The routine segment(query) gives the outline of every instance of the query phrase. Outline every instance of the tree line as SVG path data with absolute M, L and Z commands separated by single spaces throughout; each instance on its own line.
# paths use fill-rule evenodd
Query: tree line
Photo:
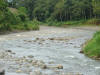
M 27 13 L 30 19 L 31 20 L 35 18 L 36 19 L 40 21 L 53 20 L 62 21 L 77 20 L 84 19 L 84 20 L 92 18 L 100 18 L 100 0 L 11 0 L 13 1 L 9 2 L 9 7 L 17 8 L 24 7 L 26 8 L 28 12 Z

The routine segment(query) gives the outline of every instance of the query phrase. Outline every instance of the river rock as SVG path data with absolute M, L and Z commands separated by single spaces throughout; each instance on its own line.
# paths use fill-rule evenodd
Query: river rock
M 37 43 L 41 45 L 42 45 L 42 42 Z
M 5 75 L 5 70 L 1 70 L 0 73 L 0 75 Z
M 49 69 L 63 69 L 63 66 L 62 65 L 59 65 L 55 66 L 48 66 Z
M 45 69 L 47 68 L 47 64 L 46 66 L 45 63 L 41 60 L 40 59 L 37 63 L 37 64 L 40 68 Z
M 38 60 L 33 60 L 32 63 L 32 65 L 37 65 Z
M 34 58 L 34 56 L 32 55 L 27 56 L 30 58 Z
M 36 38 L 36 40 L 39 40 L 41 38 Z
M 47 38 L 50 40 L 56 40 L 53 38 Z
M 6 50 L 6 52 L 11 52 L 9 53 L 13 52 L 10 50 Z
M 16 73 L 21 73 L 23 71 L 21 70 L 17 70 Z
M 82 51 L 81 49 L 80 53 L 84 53 L 83 49 Z
M 47 62 L 50 64 L 54 64 L 54 62 L 52 60 L 51 62 Z
M 5 71 L 4 64 L 1 64 L 0 62 L 0 75 L 5 75 Z
M 35 71 L 30 73 L 30 75 L 43 75 L 41 71 L 37 70 Z
M 63 69 L 63 66 L 61 65 L 57 65 L 56 68 L 59 69 Z
M 47 65 L 44 64 L 40 66 L 40 68 L 45 69 L 47 69 Z

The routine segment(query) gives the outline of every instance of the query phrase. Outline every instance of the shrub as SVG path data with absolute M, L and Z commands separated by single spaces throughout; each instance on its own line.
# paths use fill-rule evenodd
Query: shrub
M 98 59 L 96 58 L 100 58 L 100 32 L 98 32 L 94 34 L 93 39 L 90 40 L 86 45 L 84 49 L 84 53 L 90 57 Z
M 22 22 L 26 21 L 26 16 L 24 14 L 20 14 L 19 13 L 18 18 L 19 16 Z

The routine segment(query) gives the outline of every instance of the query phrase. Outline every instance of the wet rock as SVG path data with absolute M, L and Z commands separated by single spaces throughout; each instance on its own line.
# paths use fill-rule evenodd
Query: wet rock
M 57 68 L 59 69 L 63 69 L 63 66 L 62 65 L 58 65 Z
M 81 49 L 80 53 L 84 53 L 83 49 L 82 51 Z
M 32 63 L 33 67 L 35 64 L 36 66 L 38 61 L 37 60 L 33 60 Z
M 50 64 L 54 64 L 54 62 L 52 61 L 50 62 L 48 63 Z
M 1 64 L 0 62 L 0 75 L 5 75 L 5 71 L 4 64 Z
M 36 38 L 36 40 L 39 40 L 41 38 Z
M 23 71 L 21 70 L 17 70 L 16 73 L 21 73 Z
M 39 65 L 37 66 L 43 69 L 46 69 L 47 68 L 47 64 L 46 66 L 45 63 L 42 61 L 40 60 L 35 64 Z
M 9 53 L 13 52 L 10 50 L 6 50 L 6 52 L 11 52 Z
M 35 42 L 37 42 L 37 40 L 32 41 Z
M 39 60 L 38 63 L 45 64 L 45 62 L 41 60 Z
M 17 53 L 13 52 L 11 53 L 15 55 Z
M 71 44 L 73 45 L 73 43 L 68 43 Z
M 40 68 L 45 69 L 47 69 L 47 65 L 44 64 L 40 66 Z
M 43 75 L 41 71 L 37 70 L 35 71 L 30 73 L 30 75 Z
M 56 40 L 53 38 L 47 38 L 50 40 Z
M 25 67 L 29 68 L 31 65 L 30 64 L 26 64 Z
M 27 56 L 30 58 L 34 58 L 34 56 L 32 55 Z
M 43 43 L 41 42 L 37 43 L 41 45 Z
M 31 60 L 26 60 L 26 62 L 31 63 L 34 61 L 30 59 Z
M 30 41 L 26 41 L 28 42 L 32 42 L 32 40 L 28 40 Z
M 62 65 L 59 65 L 55 66 L 48 66 L 49 69 L 63 69 L 63 66 Z
M 0 75 L 5 75 L 5 70 L 0 70 Z

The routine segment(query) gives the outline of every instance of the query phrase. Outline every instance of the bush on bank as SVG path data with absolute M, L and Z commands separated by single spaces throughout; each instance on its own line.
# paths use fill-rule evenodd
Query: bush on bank
M 40 22 L 36 20 L 30 21 L 27 16 L 26 13 L 27 12 L 23 12 L 20 10 L 25 10 L 23 6 L 23 9 L 22 7 L 18 9 L 10 8 L 6 8 L 6 10 L 4 11 L 0 11 L 1 14 L 0 15 L 1 16 L 0 19 L 0 31 L 6 31 L 19 30 L 39 30 L 39 26 Z
M 92 58 L 96 59 L 100 59 L 100 31 L 98 32 L 96 32 L 91 40 L 86 44 L 84 49 L 83 50 L 86 55 Z

